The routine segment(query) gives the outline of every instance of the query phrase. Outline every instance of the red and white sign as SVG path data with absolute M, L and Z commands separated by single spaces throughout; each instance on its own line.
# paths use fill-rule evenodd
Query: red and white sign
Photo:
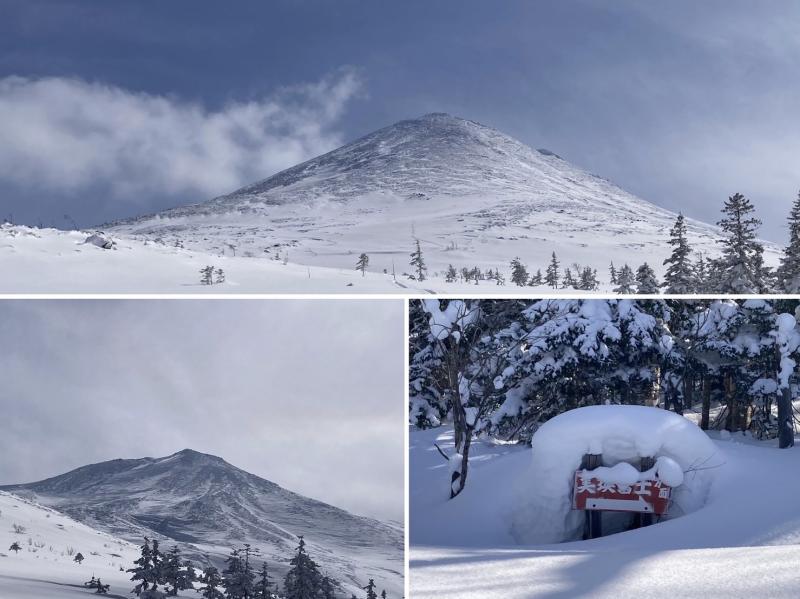
M 580 510 L 592 510 L 615 511 L 666 514 L 668 507 L 672 488 L 658 480 L 642 480 L 632 485 L 628 485 L 604 482 L 592 477 L 590 471 L 577 470 L 575 476 L 573 495 L 573 509 Z

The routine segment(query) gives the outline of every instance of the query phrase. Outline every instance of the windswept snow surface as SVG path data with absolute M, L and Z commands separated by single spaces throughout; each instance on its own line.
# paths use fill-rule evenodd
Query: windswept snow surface
M 413 290 L 455 293 L 478 292 L 520 292 L 516 285 L 445 283 L 443 273 L 447 266 L 501 270 L 508 277 L 510 260 L 518 256 L 531 272 L 545 268 L 554 250 L 564 268 L 575 263 L 596 268 L 608 293 L 608 263 L 638 265 L 646 261 L 660 274 L 671 249 L 666 240 L 677 215 L 628 193 L 607 180 L 577 168 L 551 152 L 535 150 L 506 135 L 478 123 L 439 113 L 393 124 L 324 155 L 214 200 L 110 224 L 105 230 L 119 246 L 117 254 L 98 259 L 96 254 L 72 255 L 76 248 L 55 242 L 51 233 L 32 239 L 0 237 L 0 269 L 13 275 L 3 277 L 7 292 L 92 290 L 103 283 L 110 291 L 192 291 L 197 279 L 194 272 L 212 257 L 228 257 L 233 284 L 213 291 L 270 292 L 339 292 L 348 282 L 355 286 L 344 291 L 388 293 L 404 290 L 381 273 L 397 273 L 399 281 Z M 688 219 L 689 239 L 694 250 L 710 257 L 719 254 L 718 228 Z M 430 278 L 419 284 L 404 277 L 416 239 L 420 241 Z M 362 280 L 354 265 L 362 251 L 370 255 L 369 274 Z M 764 263 L 777 266 L 777 247 L 767 244 Z M 145 241 L 163 243 L 165 248 L 183 245 L 185 252 L 143 246 Z M 287 255 L 291 268 L 281 270 L 273 258 Z M 546 294 L 544 287 L 526 290 Z M 711 198 L 721 205 L 725 198 Z
M 646 598 L 797 598 L 800 587 L 800 517 L 796 508 L 800 490 L 800 449 L 778 450 L 772 442 L 759 443 L 737 434 L 708 441 L 715 449 L 713 480 L 705 504 L 696 511 L 649 526 L 592 540 L 549 544 L 519 545 L 512 534 L 513 514 L 518 502 L 526 498 L 517 485 L 530 474 L 532 455 L 531 448 L 481 439 L 473 444 L 468 481 L 464 493 L 448 501 L 448 466 L 432 444 L 437 443 L 447 454 L 453 451 L 452 429 L 444 427 L 425 431 L 410 431 L 410 591 L 414 599 L 545 599 L 641 597 Z
M 120 567 L 126 569 L 132 567 L 139 554 L 138 546 L 85 525 L 59 512 L 6 492 L 0 490 L 0 597 L 4 599 L 61 599 L 97 596 L 82 585 L 94 575 L 110 586 L 108 597 L 135 597 L 128 592 L 134 587 L 129 574 L 120 571 Z M 8 549 L 16 541 L 22 548 L 21 552 L 13 552 Z M 85 557 L 80 565 L 73 560 L 78 551 Z M 197 597 L 195 592 L 181 592 L 180 597 Z M 25 528 L 23 532 L 15 532 L 14 525 Z

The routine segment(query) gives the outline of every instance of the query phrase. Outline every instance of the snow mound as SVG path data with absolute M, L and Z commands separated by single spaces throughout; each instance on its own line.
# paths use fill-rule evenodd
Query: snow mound
M 532 438 L 532 462 L 528 471 L 520 482 L 511 533 L 518 543 L 550 543 L 579 539 L 583 521 L 582 513 L 571 509 L 572 484 L 575 471 L 580 469 L 583 454 L 602 454 L 604 468 L 592 472 L 611 481 L 624 482 L 632 478 L 657 476 L 674 488 L 668 517 L 696 511 L 705 503 L 714 474 L 716 448 L 707 435 L 692 422 L 672 412 L 653 407 L 621 405 L 586 406 L 566 412 L 545 423 Z M 642 474 L 634 468 L 641 457 L 656 457 L 656 465 L 650 470 Z
M 111 239 L 99 233 L 93 233 L 86 238 L 83 243 L 96 246 L 103 249 L 113 249 L 115 244 Z

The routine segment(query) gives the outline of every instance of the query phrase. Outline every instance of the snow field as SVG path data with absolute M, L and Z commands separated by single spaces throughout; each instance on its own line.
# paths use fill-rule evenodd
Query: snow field
M 796 597 L 800 586 L 800 524 L 796 499 L 800 494 L 800 477 L 794 476 L 800 467 L 800 449 L 778 450 L 774 441 L 760 443 L 740 434 L 711 434 L 712 438 L 691 441 L 699 450 L 713 449 L 713 466 L 687 475 L 687 481 L 705 471 L 711 478 L 705 503 L 691 512 L 652 525 L 588 541 L 519 544 L 511 533 L 517 501 L 533 497 L 514 488 L 513 480 L 531 481 L 531 448 L 482 438 L 473 442 L 469 478 L 464 491 L 451 501 L 446 493 L 448 466 L 433 446 L 435 442 L 448 454 L 454 449 L 451 427 L 421 431 L 413 429 L 410 434 L 410 591 L 414 599 L 528 599 L 640 597 L 649 598 L 701 597 L 708 598 Z M 681 433 L 682 425 L 674 424 L 677 438 L 695 438 L 693 433 Z M 618 455 L 630 455 L 631 447 L 618 449 Z M 552 426 L 552 435 L 563 432 L 562 425 Z M 538 512 L 537 516 L 545 521 L 553 516 Z M 563 439 L 561 447 L 575 444 Z M 666 436 L 669 422 L 660 431 Z

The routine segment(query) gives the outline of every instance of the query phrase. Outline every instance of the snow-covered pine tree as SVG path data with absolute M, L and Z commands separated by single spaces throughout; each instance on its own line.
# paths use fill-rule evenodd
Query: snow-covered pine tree
M 568 267 L 564 269 L 564 276 L 562 284 L 562 288 L 573 288 L 573 289 L 577 288 L 577 283 L 573 277 L 571 269 Z
M 696 282 L 694 269 L 691 260 L 691 249 L 687 237 L 687 229 L 684 217 L 680 212 L 670 232 L 670 237 L 668 242 L 672 247 L 672 253 L 663 263 L 667 268 L 662 285 L 667 293 L 674 294 L 688 294 L 694 291 Z M 700 285 L 704 284 L 704 279 L 700 281 Z
M 325 574 L 322 578 L 320 585 L 320 595 L 321 599 L 335 599 L 336 591 L 336 586 L 335 581 Z
M 262 563 L 262 567 L 258 575 L 258 579 L 256 583 L 255 594 L 252 596 L 256 599 L 272 599 L 272 594 L 271 590 L 273 587 L 272 578 L 269 574 L 266 561 Z
M 75 556 L 73 560 L 79 564 L 81 564 L 84 559 L 85 559 L 82 553 L 78 552 Z
M 557 259 L 555 252 L 552 253 L 551 261 L 546 270 L 545 277 L 545 281 L 547 285 L 554 289 L 558 289 L 559 277 L 559 269 L 560 265 Z
M 692 267 L 692 278 L 693 282 L 690 293 L 696 293 L 701 291 L 714 289 L 716 287 L 709 280 L 709 271 L 708 262 L 702 253 L 699 253 L 697 258 Z
M 180 556 L 180 551 L 177 545 L 173 545 L 173 547 L 165 554 L 161 568 L 160 578 L 165 586 L 167 596 L 177 596 L 178 590 L 185 590 L 189 584 L 184 573 L 182 573 L 182 568 Z
M 445 274 L 445 281 L 449 283 L 455 282 L 458 277 L 458 273 L 452 264 L 448 264 L 448 267 Z
M 626 263 L 617 271 L 617 287 L 613 289 L 614 292 L 620 294 L 633 294 L 634 292 L 635 276 L 631 268 Z
M 597 278 L 597 271 L 588 266 L 585 266 L 580 271 L 580 276 L 577 287 L 578 289 L 590 291 L 597 290 L 599 287 L 599 282 Z
M 617 271 L 614 265 L 613 261 L 611 261 L 609 269 L 610 281 L 611 284 L 614 285 L 618 284 L 617 275 Z
M 640 294 L 657 294 L 659 291 L 659 285 L 655 273 L 649 265 L 645 262 L 637 268 L 635 278 L 637 286 L 637 292 Z
M 213 285 L 214 266 L 208 265 L 200 269 L 200 278 L 201 284 L 208 285 Z
M 215 278 L 214 283 L 217 284 L 221 284 L 225 282 L 225 275 L 224 270 L 220 267 L 215 270 Z
M 9 551 L 14 551 L 16 555 L 22 548 L 19 544 L 18 542 L 14 541 L 11 545 L 9 549 Z
M 781 258 L 777 274 L 779 290 L 789 293 L 800 293 L 800 191 L 797 197 L 794 201 L 788 219 L 789 237 L 789 241 Z
M 156 551 L 155 556 L 148 537 L 144 537 L 143 545 L 140 548 L 140 557 L 134 561 L 134 567 L 125 571 L 132 574 L 131 581 L 138 582 L 132 591 L 138 596 L 144 591 L 151 589 L 156 589 L 160 579 L 160 555 L 157 548 L 157 541 L 153 541 Z
M 531 276 L 528 282 L 528 286 L 541 286 L 544 282 L 542 274 L 540 269 L 537 269 L 535 273 Z
M 528 279 L 528 271 L 524 264 L 521 263 L 519 257 L 515 257 L 510 263 L 511 269 L 511 281 L 518 286 L 526 286 Z
M 378 599 L 376 591 L 376 587 L 373 579 L 369 579 L 368 585 L 362 588 L 367 592 L 366 599 Z
M 753 215 L 754 209 L 750 201 L 739 192 L 728 198 L 722 209 L 723 217 L 717 224 L 722 228 L 724 236 L 719 242 L 724 246 L 719 263 L 719 288 L 714 291 L 724 293 L 735 293 L 744 294 L 765 292 L 763 257 L 763 247 L 757 240 L 756 231 L 762 222 Z
M 243 590 L 241 587 L 241 579 L 244 568 L 240 549 L 234 548 L 225 560 L 226 566 L 222 573 L 222 586 L 225 591 L 225 597 L 228 599 L 244 599 Z
M 416 277 L 418 281 L 424 281 L 427 268 L 425 264 L 421 247 L 420 242 L 417 238 L 415 241 L 416 245 L 415 250 L 410 255 L 411 259 L 410 264 L 414 269 L 416 273 Z
M 318 599 L 322 577 L 319 571 L 319 567 L 306 551 L 304 538 L 301 534 L 295 556 L 290 560 L 291 568 L 284 579 L 284 594 L 287 599 Z
M 365 253 L 361 253 L 357 261 L 355 269 L 362 272 L 362 277 L 364 277 L 369 263 L 369 256 Z
M 205 568 L 199 580 L 202 585 L 196 592 L 199 592 L 204 599 L 225 599 L 225 594 L 219 590 L 223 585 L 223 580 L 217 568 L 210 566 Z

